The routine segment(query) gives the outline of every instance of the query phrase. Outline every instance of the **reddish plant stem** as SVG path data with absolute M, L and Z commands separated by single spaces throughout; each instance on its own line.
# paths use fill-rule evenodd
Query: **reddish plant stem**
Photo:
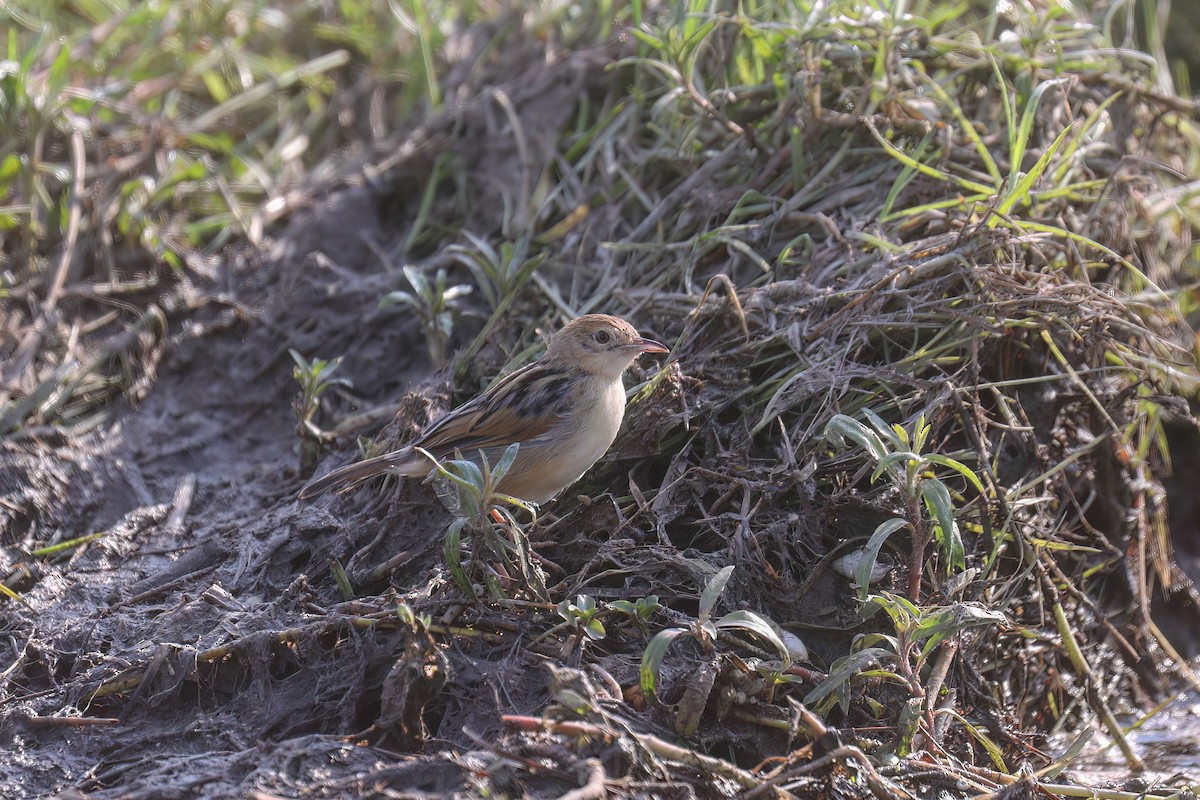
M 915 604 L 921 604 L 921 580 L 923 572 L 925 552 L 929 539 L 921 512 L 921 504 L 919 496 L 909 497 L 906 504 L 906 516 L 912 530 L 912 540 L 913 544 L 908 573 L 908 597 Z

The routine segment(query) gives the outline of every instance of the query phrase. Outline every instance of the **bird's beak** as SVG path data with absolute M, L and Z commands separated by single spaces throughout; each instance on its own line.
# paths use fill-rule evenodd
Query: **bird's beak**
M 662 344 L 656 341 L 644 338 L 639 338 L 624 347 L 627 349 L 639 353 L 668 353 L 669 349 Z

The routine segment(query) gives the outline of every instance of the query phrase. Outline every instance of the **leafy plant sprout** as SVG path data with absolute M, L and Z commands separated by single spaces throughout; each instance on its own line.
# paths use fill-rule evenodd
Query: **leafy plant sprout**
M 456 301 L 472 292 L 472 287 L 466 284 L 450 285 L 445 268 L 439 268 L 431 280 L 415 267 L 405 265 L 403 272 L 413 291 L 396 290 L 387 294 L 379 301 L 379 307 L 384 308 L 398 304 L 404 304 L 416 311 L 422 321 L 431 360 L 438 368 L 446 363 L 446 347 L 453 330 L 455 319 L 460 310 Z
M 780 673 L 785 672 L 792 662 L 791 653 L 771 623 L 756 613 L 744 610 L 734 611 L 713 621 L 711 612 L 728 583 L 735 567 L 731 565 L 723 568 L 710 579 L 700 597 L 697 617 L 686 626 L 667 628 L 655 634 L 643 652 L 640 669 L 640 684 L 646 699 L 652 699 L 657 695 L 659 674 L 668 650 L 675 639 L 686 635 L 693 639 L 707 652 L 714 652 L 719 631 L 727 630 L 742 630 L 763 639 L 780 654 Z
M 524 237 L 519 237 L 515 242 L 503 242 L 498 250 L 482 238 L 468 231 L 462 231 L 473 247 L 452 245 L 446 248 L 447 255 L 470 271 L 482 295 L 493 312 L 502 310 L 507 306 L 515 292 L 528 282 L 544 258 L 544 254 L 530 254 L 530 241 Z
M 295 414 L 301 439 L 301 471 L 310 472 L 316 463 L 322 444 L 330 439 L 330 435 L 318 427 L 313 420 L 320 407 L 320 397 L 333 385 L 350 386 L 349 380 L 331 377 L 341 364 L 341 357 L 330 360 L 315 358 L 310 361 L 293 348 L 288 350 L 294 362 L 293 375 L 300 388 L 293 402 L 293 410 Z
M 922 715 L 926 732 L 935 730 L 934 717 L 940 702 L 940 690 L 951 661 L 957 651 L 958 638 L 969 628 L 1006 624 L 1008 620 L 1003 613 L 985 608 L 982 604 L 962 602 L 943 607 L 921 607 L 904 597 L 886 592 L 866 597 L 862 615 L 869 616 L 878 610 L 884 611 L 892 621 L 893 634 L 871 633 L 856 637 L 851 652 L 833 663 L 827 676 L 803 700 L 819 714 L 824 715 L 835 705 L 840 705 L 845 713 L 849 709 L 851 678 L 861 676 L 888 679 L 906 688 L 911 697 L 901 714 L 901 737 L 897 746 L 898 754 L 903 755 L 912 751 Z M 927 677 L 923 677 L 931 655 L 944 644 L 937 663 Z
M 853 441 L 876 463 L 871 482 L 887 477 L 902 498 L 904 516 L 886 520 L 874 530 L 855 567 L 855 584 L 864 619 L 882 609 L 891 619 L 894 634 L 872 633 L 857 637 L 850 653 L 834 662 L 829 674 L 803 701 L 825 714 L 836 703 L 848 711 L 851 678 L 857 675 L 888 678 L 906 687 L 911 698 L 899 716 L 897 754 L 910 753 L 922 726 L 932 735 L 941 685 L 958 646 L 958 639 L 967 628 L 1006 623 L 1005 615 L 976 603 L 958 603 L 944 607 L 921 607 L 926 547 L 936 541 L 947 573 L 961 573 L 965 568 L 964 549 L 948 487 L 932 470 L 942 466 L 961 476 L 982 495 L 982 482 L 969 467 L 945 455 L 925 452 L 931 427 L 921 413 L 910 427 L 887 423 L 871 409 L 863 409 L 871 427 L 842 414 L 833 416 L 825 428 L 826 439 L 840 448 Z M 872 573 L 882 546 L 893 533 L 908 527 L 911 535 L 906 597 L 889 593 L 869 594 Z M 921 676 L 930 654 L 943 644 L 937 665 L 926 680 Z M 987 748 L 991 741 L 983 737 L 980 742 Z
M 648 595 L 633 601 L 621 599 L 610 601 L 608 607 L 630 617 L 641 633 L 643 637 L 648 636 L 647 624 L 653 615 L 663 608 L 657 595 Z
M 594 598 L 580 593 L 574 601 L 565 599 L 558 604 L 557 613 L 570 627 L 573 632 L 563 648 L 564 653 L 575 651 L 586 641 L 597 641 L 604 638 L 607 634 L 605 627 L 599 618 L 600 610 Z
M 906 526 L 911 531 L 912 541 L 908 571 L 907 594 L 913 603 L 919 604 L 926 549 L 931 540 L 938 542 L 947 571 L 960 571 L 965 568 L 964 549 L 949 490 L 944 482 L 930 473 L 934 466 L 946 467 L 961 475 L 982 495 L 984 491 L 978 476 L 968 467 L 955 459 L 936 453 L 924 453 L 930 428 L 923 414 L 918 417 L 910 431 L 897 424 L 890 425 L 870 409 L 863 409 L 872 427 L 867 426 L 845 415 L 835 415 L 825 427 L 826 440 L 843 447 L 848 439 L 857 444 L 877 463 L 870 480 L 875 482 L 885 475 L 899 491 L 904 503 L 904 517 L 887 520 L 880 524 L 870 538 L 856 569 L 856 581 L 860 598 L 865 600 L 878 553 L 889 536 Z
M 456 585 L 469 597 L 478 597 L 484 593 L 496 598 L 507 598 L 513 586 L 540 598 L 547 597 L 544 576 L 532 558 L 530 544 L 524 528 L 504 506 L 520 507 L 536 520 L 538 505 L 497 491 L 498 486 L 514 462 L 520 445 L 515 442 L 506 449 L 497 463 L 492 467 L 483 451 L 479 452 L 479 463 L 466 459 L 457 451 L 454 459 L 440 461 L 427 451 L 419 449 L 434 465 L 431 476 L 440 501 L 455 516 L 446 528 L 443 546 L 446 565 Z M 469 556 L 464 553 L 468 538 L 471 545 Z M 487 588 L 475 582 L 481 576 Z

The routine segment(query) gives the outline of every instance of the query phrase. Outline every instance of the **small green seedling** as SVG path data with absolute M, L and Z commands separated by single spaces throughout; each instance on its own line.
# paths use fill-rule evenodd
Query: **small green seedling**
M 643 654 L 640 671 L 641 687 L 646 698 L 653 699 L 657 691 L 659 673 L 668 650 L 673 641 L 681 635 L 688 635 L 698 642 L 706 652 L 714 652 L 718 631 L 739 629 L 753 634 L 770 644 L 781 656 L 783 671 L 791 665 L 791 655 L 787 647 L 769 621 L 754 612 L 740 610 L 729 613 L 715 621 L 711 619 L 713 609 L 731 577 L 734 568 L 731 564 L 718 571 L 708 583 L 701 594 L 697 618 L 685 627 L 668 628 L 657 633 L 649 642 Z
M 471 293 L 472 287 L 466 284 L 448 285 L 448 277 L 445 268 L 439 268 L 432 281 L 416 268 L 405 266 L 403 271 L 413 291 L 396 290 L 387 294 L 378 302 L 380 308 L 403 303 L 416 311 L 421 318 L 425 330 L 430 357 L 436 366 L 443 366 L 446 362 L 446 347 L 453 330 L 455 319 L 459 312 L 456 300 Z
M 576 636 L 584 636 L 593 641 L 603 639 L 606 635 L 606 630 L 598 617 L 599 609 L 594 599 L 590 596 L 581 594 L 576 598 L 575 603 L 565 599 L 557 606 L 557 612 L 572 628 Z
M 451 576 L 462 591 L 470 597 L 478 597 L 481 592 L 472 576 L 476 567 L 483 569 L 482 577 L 491 595 L 500 599 L 509 595 L 503 586 L 519 578 L 522 587 L 541 599 L 546 597 L 544 577 L 532 558 L 529 542 L 522 526 L 504 506 L 515 506 L 526 511 L 536 520 L 538 505 L 498 491 L 498 486 L 516 459 L 520 443 L 512 443 L 493 468 L 485 453 L 480 450 L 478 462 L 464 458 L 457 450 L 454 459 L 440 461 L 427 451 L 417 448 L 435 465 L 430 477 L 441 502 L 455 516 L 446 529 L 444 553 Z M 464 555 L 468 538 L 472 544 L 470 555 Z M 482 566 L 481 557 L 486 557 L 487 567 Z
M 922 413 L 909 431 L 899 424 L 890 425 L 869 409 L 863 410 L 874 430 L 848 416 L 839 414 L 832 418 L 825 428 L 825 438 L 837 446 L 845 446 L 847 439 L 857 444 L 878 463 L 871 477 L 872 483 L 885 475 L 904 497 L 905 516 L 882 522 L 871 537 L 858 564 L 856 582 L 860 598 L 865 600 L 878 553 L 891 534 L 907 526 L 912 532 L 913 542 L 909 565 L 908 594 L 913 603 L 920 603 L 922 570 L 925 564 L 925 550 L 930 541 L 937 540 L 948 572 L 961 572 L 965 567 L 965 550 L 954 514 L 953 502 L 947 485 L 931 471 L 938 466 L 953 470 L 967 480 L 982 495 L 984 491 L 980 479 L 969 467 L 954 459 L 940 454 L 923 452 L 931 428 Z M 932 522 L 932 531 L 922 510 L 922 506 Z
M 472 248 L 454 244 L 447 249 L 447 255 L 467 268 L 471 273 L 485 300 L 494 312 L 508 303 L 511 297 L 530 280 L 533 274 L 544 259 L 546 254 L 529 255 L 530 243 L 525 237 L 520 237 L 514 242 L 503 242 L 498 251 L 485 240 L 467 231 L 462 234 L 472 243 Z
M 333 385 L 350 386 L 349 380 L 331 377 L 340 365 L 341 357 L 330 360 L 316 358 L 310 361 L 294 349 L 288 349 L 294 363 L 293 376 L 299 385 L 299 391 L 293 403 L 293 408 L 298 424 L 298 431 L 301 438 L 301 471 L 307 475 L 314 467 L 322 445 L 330 436 L 315 424 L 314 419 L 320 407 L 321 396 Z
M 626 600 L 617 600 L 608 602 L 608 607 L 630 617 L 644 637 L 647 635 L 647 623 L 655 613 L 663 608 L 657 595 L 648 595 L 633 602 Z
M 946 606 L 921 608 L 902 596 L 884 592 L 868 597 L 867 604 L 886 613 L 892 622 L 894 634 L 872 633 L 857 637 L 851 652 L 833 663 L 827 677 L 806 696 L 803 702 L 823 716 L 836 704 L 848 712 L 851 695 L 851 679 L 857 676 L 886 680 L 904 687 L 916 705 L 931 714 L 938 701 L 938 697 L 929 697 L 927 672 L 930 657 L 944 642 L 957 640 L 969 629 L 1008 623 L 1005 615 L 976 603 L 963 602 Z M 898 753 L 903 754 L 911 751 L 917 726 L 901 726 L 903 735 L 897 743 Z M 906 708 L 902 716 L 911 712 Z

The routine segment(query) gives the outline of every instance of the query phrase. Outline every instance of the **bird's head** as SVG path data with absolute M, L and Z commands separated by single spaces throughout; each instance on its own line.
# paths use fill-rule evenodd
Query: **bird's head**
M 624 320 L 611 315 L 591 314 L 573 320 L 554 336 L 547 351 L 547 358 L 558 360 L 594 375 L 612 380 L 617 380 L 641 353 L 668 353 L 668 348 L 658 342 L 641 337 L 633 326 Z

